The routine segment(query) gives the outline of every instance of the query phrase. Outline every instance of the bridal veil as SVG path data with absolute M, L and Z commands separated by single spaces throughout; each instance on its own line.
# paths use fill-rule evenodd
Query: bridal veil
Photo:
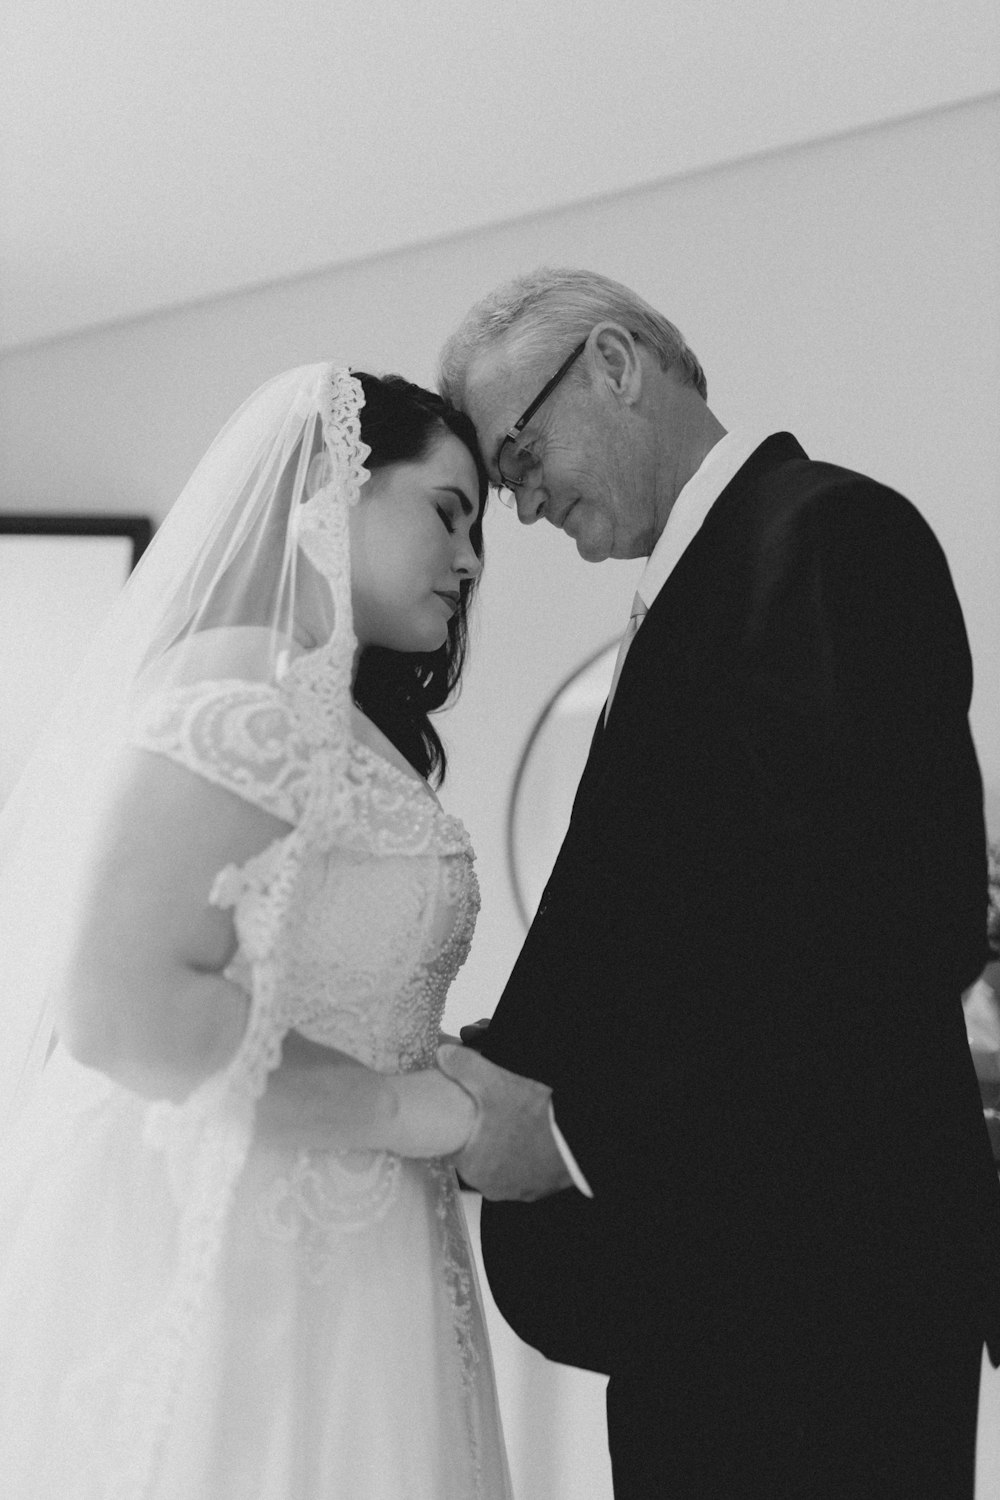
M 302 690 L 296 700 L 314 715 L 313 732 L 324 740 L 329 789 L 337 779 L 330 757 L 346 742 L 353 652 L 347 514 L 367 476 L 359 419 L 363 396 L 360 383 L 348 371 L 317 363 L 287 372 L 261 386 L 229 420 L 188 482 L 103 625 L 66 697 L 53 710 L 47 729 L 0 817 L 0 1134 L 9 1127 L 46 1056 L 55 1023 L 49 999 L 65 962 L 74 909 L 96 849 L 116 756 L 145 700 L 221 679 L 275 685 L 288 671 L 297 674 Z M 246 725 L 248 733 L 267 734 L 264 721 Z

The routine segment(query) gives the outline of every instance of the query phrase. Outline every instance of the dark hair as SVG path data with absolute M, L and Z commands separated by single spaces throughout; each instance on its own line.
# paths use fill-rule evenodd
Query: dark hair
M 362 650 L 354 685 L 354 700 L 420 774 L 439 785 L 444 780 L 448 758 L 429 716 L 456 694 L 468 652 L 468 612 L 478 580 L 470 579 L 460 582 L 460 603 L 449 623 L 447 641 L 433 653 L 404 652 L 371 645 Z M 469 532 L 476 555 L 483 558 L 482 525 L 489 483 L 472 421 L 443 398 L 396 375 L 376 376 L 354 369 L 366 397 L 360 415 L 361 437 L 371 450 L 365 466 L 372 472 L 394 464 L 420 461 L 448 432 L 459 438 L 468 449 L 476 465 L 480 510 Z

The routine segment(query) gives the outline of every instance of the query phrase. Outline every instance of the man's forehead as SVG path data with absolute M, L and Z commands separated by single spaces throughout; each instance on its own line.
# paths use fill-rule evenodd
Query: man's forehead
M 484 350 L 470 365 L 466 379 L 466 407 L 475 425 L 487 460 L 492 463 L 502 437 L 518 418 L 535 393 L 531 373 L 517 357 L 516 352 L 502 348 Z

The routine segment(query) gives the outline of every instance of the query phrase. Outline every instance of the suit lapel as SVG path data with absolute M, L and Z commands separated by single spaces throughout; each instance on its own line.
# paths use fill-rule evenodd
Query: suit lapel
M 605 738 L 605 706 L 602 706 L 593 734 L 588 754 L 574 798 L 571 814 L 571 822 L 582 796 L 592 780 L 598 772 L 603 760 L 602 749 Z
M 600 712 L 574 800 L 570 823 L 584 807 L 590 793 L 599 787 L 603 771 L 609 764 L 618 766 L 623 736 L 629 737 L 632 714 L 641 710 L 643 695 L 653 690 L 659 698 L 668 687 L 671 668 L 684 655 L 684 634 L 718 571 L 719 562 L 746 497 L 771 470 L 792 460 L 808 458 L 798 442 L 788 432 L 769 436 L 751 455 L 722 492 L 657 595 L 630 648 L 617 689 L 614 708 L 605 725 L 605 704 Z

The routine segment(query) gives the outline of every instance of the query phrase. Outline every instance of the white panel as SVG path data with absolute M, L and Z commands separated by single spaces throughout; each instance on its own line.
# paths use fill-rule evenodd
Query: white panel
M 4 801 L 47 719 L 127 577 L 132 559 L 132 541 L 126 537 L 4 535 L 0 535 L 0 805 Z

